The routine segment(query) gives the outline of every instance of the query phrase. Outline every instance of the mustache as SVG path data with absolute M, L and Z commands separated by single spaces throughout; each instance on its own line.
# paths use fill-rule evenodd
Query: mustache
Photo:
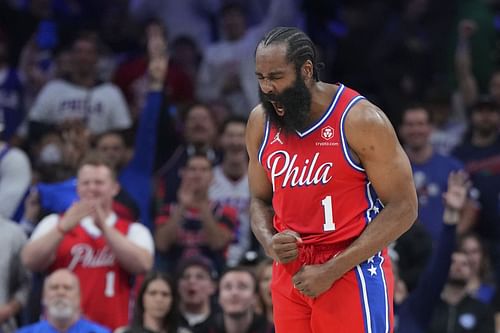
M 268 103 L 275 102 L 280 102 L 281 96 L 271 93 L 264 93 L 261 89 L 260 92 L 261 100 L 264 102 L 270 102 Z

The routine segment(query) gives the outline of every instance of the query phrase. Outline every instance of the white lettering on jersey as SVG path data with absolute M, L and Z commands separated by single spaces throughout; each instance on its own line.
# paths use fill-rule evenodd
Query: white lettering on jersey
M 115 262 L 115 257 L 108 246 L 96 251 L 89 245 L 80 243 L 73 246 L 70 252 L 72 256 L 72 259 L 67 269 L 73 270 L 79 263 L 84 267 L 104 267 L 113 266 Z
M 290 185 L 290 187 L 316 185 L 321 183 L 326 184 L 333 178 L 329 173 L 333 166 L 333 162 L 326 162 L 317 167 L 316 166 L 320 153 L 316 152 L 312 159 L 313 160 L 307 159 L 304 161 L 304 165 L 300 166 L 296 165 L 297 153 L 290 157 L 289 153 L 283 150 L 278 150 L 269 155 L 267 162 L 267 168 L 270 170 L 272 179 L 273 191 L 275 190 L 275 185 L 277 177 L 284 177 L 281 187 L 284 188 Z

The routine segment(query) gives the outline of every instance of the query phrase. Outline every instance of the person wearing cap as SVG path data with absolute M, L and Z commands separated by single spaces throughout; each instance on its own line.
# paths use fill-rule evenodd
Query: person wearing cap
M 481 95 L 470 108 L 470 128 L 469 135 L 463 143 L 451 153 L 465 164 L 465 169 L 469 174 L 474 185 L 473 194 L 478 197 L 479 215 L 478 222 L 473 228 L 482 238 L 490 244 L 490 254 L 496 277 L 497 285 L 500 285 L 500 226 L 498 222 L 500 218 L 499 202 L 500 194 L 500 106 L 491 95 Z
M 196 256 L 180 261 L 177 275 L 177 283 L 179 295 L 179 311 L 181 315 L 180 322 L 180 326 L 191 329 L 194 332 L 205 332 L 206 328 L 212 326 L 214 321 L 214 310 L 211 303 L 211 297 L 215 294 L 217 274 L 211 262 L 206 258 L 200 256 Z

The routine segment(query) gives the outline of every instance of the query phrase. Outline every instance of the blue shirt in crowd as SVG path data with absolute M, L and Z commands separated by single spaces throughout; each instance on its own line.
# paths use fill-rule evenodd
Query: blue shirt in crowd
M 81 318 L 70 327 L 65 333 L 111 333 L 110 329 L 85 319 Z M 19 329 L 16 333 L 61 333 L 46 320 L 41 321 L 36 323 Z

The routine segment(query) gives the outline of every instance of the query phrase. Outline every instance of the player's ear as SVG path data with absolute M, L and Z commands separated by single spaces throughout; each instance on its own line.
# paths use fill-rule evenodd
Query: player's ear
M 314 67 L 311 61 L 312 60 L 306 60 L 302 66 L 301 70 L 303 78 L 306 80 L 308 80 L 312 79 L 313 75 L 313 71 Z

